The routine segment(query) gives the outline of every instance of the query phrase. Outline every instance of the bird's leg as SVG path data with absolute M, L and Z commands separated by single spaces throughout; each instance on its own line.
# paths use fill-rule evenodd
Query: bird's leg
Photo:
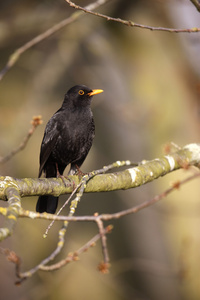
M 56 166 L 57 176 L 55 177 L 59 178 L 61 175 L 58 168 L 58 164 L 56 163 L 55 162 Z
M 78 165 L 75 165 L 77 170 L 77 174 L 80 180 L 81 178 L 82 177 L 87 174 L 89 173 L 85 173 L 81 171 Z
M 66 188 L 67 185 L 65 181 L 66 178 L 67 180 L 71 181 L 67 176 L 61 175 L 58 168 L 58 164 L 56 162 L 56 164 L 57 178 L 61 178 L 63 182 L 63 183 L 65 186 Z

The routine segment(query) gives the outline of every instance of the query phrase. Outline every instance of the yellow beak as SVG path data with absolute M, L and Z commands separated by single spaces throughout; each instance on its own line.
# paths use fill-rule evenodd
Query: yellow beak
M 93 90 L 91 90 L 93 91 L 87 94 L 90 96 L 92 96 L 103 92 L 103 90 L 101 89 L 95 89 Z

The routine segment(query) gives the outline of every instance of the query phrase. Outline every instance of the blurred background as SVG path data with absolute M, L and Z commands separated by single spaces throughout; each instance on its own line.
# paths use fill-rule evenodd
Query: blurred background
M 127 160 L 137 161 L 152 159 L 163 154 L 164 145 L 172 141 L 180 146 L 199 141 L 200 129 L 200 108 L 199 104 L 200 88 L 200 33 L 174 33 L 151 31 L 123 26 L 89 15 L 85 15 L 77 21 L 69 25 L 24 53 L 13 68 L 7 73 L 0 83 L 0 156 L 4 156 L 20 143 L 30 128 L 30 121 L 33 115 L 42 115 L 43 123 L 36 131 L 25 149 L 5 164 L 0 166 L 1 174 L 19 178 L 28 177 L 37 177 L 39 165 L 39 150 L 46 122 L 61 105 L 65 92 L 75 84 L 84 84 L 90 87 L 103 89 L 104 93 L 95 97 L 92 104 L 96 126 L 96 137 L 92 148 L 82 168 L 84 172 L 99 168 L 117 160 Z M 44 299 L 116 299 L 159 300 L 200 299 L 200 198 L 199 179 L 188 183 L 159 203 L 138 213 L 110 223 L 114 225 L 114 229 L 107 239 L 111 265 L 110 274 L 104 275 L 97 272 L 97 265 L 102 259 L 100 242 L 81 257 L 79 262 L 73 263 L 62 269 L 52 273 L 39 272 L 19 287 L 14 286 L 15 277 L 14 266 L 0 254 L 0 282 L 1 298 L 9 300 Z M 4 68 L 10 55 L 25 43 L 75 12 L 65 1 L 8 0 L 0 2 L 0 70 Z M 147 25 L 177 28 L 200 27 L 199 13 L 189 0 L 113 0 L 98 9 L 102 13 Z M 145 186 L 133 190 L 96 194 L 85 194 L 75 214 L 111 213 L 126 209 L 149 199 L 168 188 L 172 182 L 185 178 L 191 172 L 177 171 Z M 34 266 L 52 252 L 57 242 L 57 233 L 62 224 L 55 224 L 45 241 L 42 237 L 48 223 L 40 220 L 20 219 L 12 237 L 1 243 L 1 247 L 7 247 L 15 251 L 22 259 L 22 270 L 25 271 Z M 58 259 L 64 258 L 68 252 L 76 250 L 97 233 L 96 224 L 76 223 L 69 226 L 65 249 Z M 22 198 L 23 208 L 34 210 L 37 197 Z M 78 4 L 85 6 L 89 1 L 79 1 Z M 4 224 L 1 218 L 0 225 Z

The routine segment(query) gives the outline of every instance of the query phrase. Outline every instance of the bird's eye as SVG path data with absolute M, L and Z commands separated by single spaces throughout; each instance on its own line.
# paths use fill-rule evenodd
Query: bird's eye
M 84 91 L 83 90 L 79 90 L 78 94 L 79 92 L 79 95 L 83 95 L 84 93 Z

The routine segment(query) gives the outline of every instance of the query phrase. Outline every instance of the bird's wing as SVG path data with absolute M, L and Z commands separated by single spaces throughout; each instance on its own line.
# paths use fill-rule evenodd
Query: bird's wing
M 44 168 L 44 166 L 48 159 L 57 141 L 59 134 L 58 125 L 56 121 L 56 116 L 58 112 L 49 120 L 49 121 L 47 124 L 42 142 L 41 146 L 40 155 L 40 162 L 39 177 L 40 177 Z

